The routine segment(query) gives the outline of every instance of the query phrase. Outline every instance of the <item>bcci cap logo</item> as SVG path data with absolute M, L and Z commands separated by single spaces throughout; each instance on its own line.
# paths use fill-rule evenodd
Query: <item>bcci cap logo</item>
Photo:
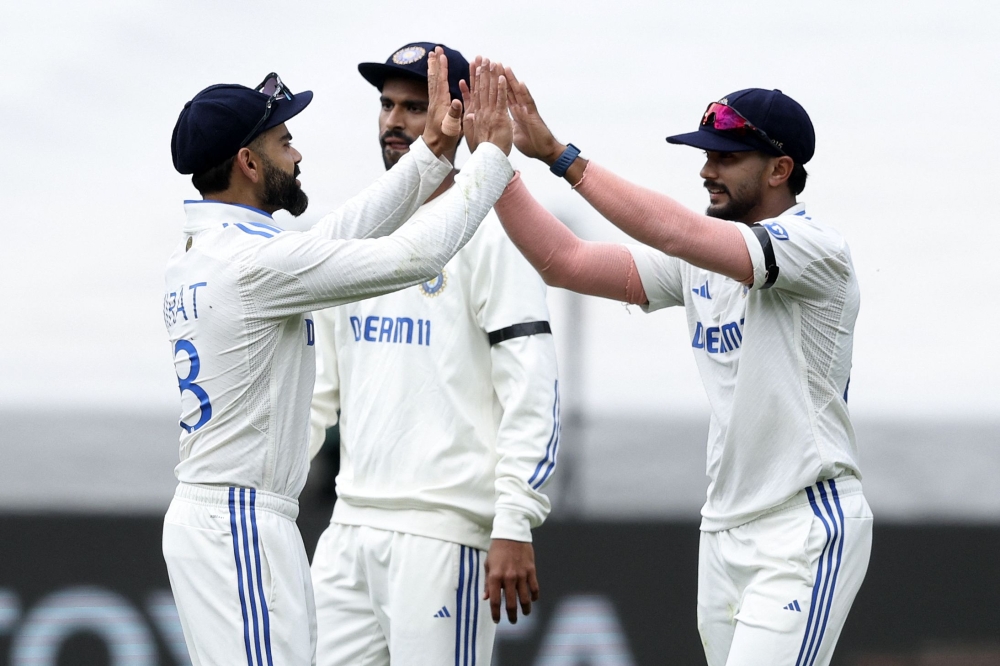
M 423 47 L 415 45 L 410 45 L 402 48 L 392 55 L 391 59 L 393 63 L 400 65 L 407 65 L 415 63 L 424 58 L 427 52 Z

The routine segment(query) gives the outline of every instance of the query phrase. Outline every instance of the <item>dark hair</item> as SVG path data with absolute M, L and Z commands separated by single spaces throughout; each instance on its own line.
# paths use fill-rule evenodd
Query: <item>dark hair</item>
M 233 155 L 222 162 L 199 173 L 195 173 L 192 177 L 192 182 L 195 188 L 204 196 L 212 193 L 221 192 L 229 188 L 231 179 L 231 173 L 236 155 Z
M 194 186 L 203 196 L 213 193 L 221 192 L 229 188 L 231 180 L 231 174 L 236 154 L 220 163 L 192 176 L 192 182 Z M 262 135 L 263 131 L 245 146 L 263 155 Z
M 796 196 L 804 190 L 808 174 L 805 169 L 801 164 L 796 163 L 787 181 L 789 187 L 793 196 Z

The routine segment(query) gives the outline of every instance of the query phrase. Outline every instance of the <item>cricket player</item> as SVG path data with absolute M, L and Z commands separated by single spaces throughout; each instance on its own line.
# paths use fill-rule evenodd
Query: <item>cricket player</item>
M 531 529 L 541 524 L 551 508 L 542 491 L 554 472 L 559 441 L 559 392 L 554 345 L 549 325 L 544 283 L 508 239 L 495 215 L 488 215 L 474 238 L 432 279 L 398 292 L 316 313 L 317 379 L 312 411 L 312 452 L 323 444 L 325 429 L 340 418 L 341 466 L 336 482 L 338 497 L 330 525 L 320 538 L 312 565 L 318 624 L 317 661 L 323 666 L 489 664 L 504 591 L 508 620 L 516 623 L 518 600 L 525 614 L 538 597 Z M 383 63 L 360 63 L 359 72 L 380 91 L 379 140 L 386 169 L 397 169 L 433 122 L 428 112 L 428 57 L 436 44 L 418 41 L 399 48 Z M 449 61 L 451 96 L 460 99 L 459 81 L 469 69 L 461 53 L 442 46 Z M 454 170 L 417 214 L 436 211 L 462 176 Z
M 187 646 L 195 665 L 295 666 L 315 663 L 315 614 L 307 558 L 295 520 L 308 466 L 309 408 L 315 373 L 315 331 L 310 311 L 385 293 L 431 279 L 471 237 L 513 173 L 506 157 L 512 139 L 503 79 L 494 76 L 489 92 L 492 105 L 478 108 L 489 128 L 476 128 L 477 149 L 434 211 L 412 214 L 452 171 L 446 158 L 457 144 L 461 105 L 449 100 L 446 59 L 439 51 L 431 58 L 427 132 L 404 159 L 375 183 L 305 233 L 282 229 L 270 214 L 282 208 L 298 216 L 308 203 L 297 179 L 301 154 L 292 145 L 286 122 L 310 104 L 311 92 L 294 93 L 273 73 L 255 90 L 235 84 L 207 87 L 186 104 L 175 126 L 172 142 L 173 163 L 180 173 L 190 173 L 204 200 L 185 202 L 186 219 L 180 244 L 167 263 L 164 311 L 181 394 L 179 486 L 164 520 L 163 551 Z M 337 234 L 345 228 L 370 237 L 378 229 L 382 238 L 346 238 Z M 453 135 L 441 133 L 446 116 Z M 413 218 L 395 234 L 387 235 L 413 214 Z
M 709 666 L 802 666 L 827 665 L 867 568 L 871 544 L 872 516 L 861 489 L 857 447 L 847 405 L 854 325 L 859 306 L 859 289 L 847 242 L 836 230 L 818 220 L 796 198 L 806 183 L 805 165 L 814 154 L 815 136 L 808 114 L 798 103 L 778 90 L 746 89 L 709 104 L 696 131 L 666 139 L 705 150 L 707 159 L 700 174 L 709 193 L 707 216 L 685 209 L 674 200 L 632 184 L 580 156 L 576 147 L 557 142 L 540 117 L 529 90 L 507 70 L 514 96 L 515 144 L 525 155 L 545 161 L 607 219 L 644 245 L 583 242 L 540 206 L 516 175 L 495 207 L 505 228 L 548 284 L 640 305 L 645 312 L 676 305 L 686 309 L 691 345 L 711 406 L 707 467 L 710 482 L 702 514 L 699 571 L 698 623 Z

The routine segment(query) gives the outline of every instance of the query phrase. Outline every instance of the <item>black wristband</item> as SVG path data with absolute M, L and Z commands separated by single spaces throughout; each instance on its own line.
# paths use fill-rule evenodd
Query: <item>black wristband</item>
M 565 150 L 550 168 L 550 171 L 558 177 L 564 177 L 568 169 L 579 155 L 581 151 L 570 142 Z

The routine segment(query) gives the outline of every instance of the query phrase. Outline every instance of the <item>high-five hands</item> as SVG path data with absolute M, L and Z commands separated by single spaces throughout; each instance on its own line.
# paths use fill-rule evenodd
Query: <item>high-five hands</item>
M 508 98 L 507 81 L 503 73 L 502 65 L 478 57 L 470 65 L 469 85 L 462 81 L 460 86 L 465 104 L 465 137 L 471 152 L 475 150 L 481 142 L 493 143 L 509 156 L 513 141 L 513 133 L 511 121 L 508 112 Z
M 510 67 L 506 67 L 505 74 L 510 90 L 509 108 L 514 121 L 514 143 L 518 150 L 526 156 L 541 160 L 551 165 L 559 158 L 566 146 L 558 142 L 540 116 L 533 98 L 526 84 L 517 79 Z
M 441 47 L 436 47 L 428 59 L 428 113 L 423 138 L 425 143 L 435 155 L 440 156 L 455 149 L 461 136 L 462 103 L 458 100 L 451 100 L 448 79 L 448 61 Z

